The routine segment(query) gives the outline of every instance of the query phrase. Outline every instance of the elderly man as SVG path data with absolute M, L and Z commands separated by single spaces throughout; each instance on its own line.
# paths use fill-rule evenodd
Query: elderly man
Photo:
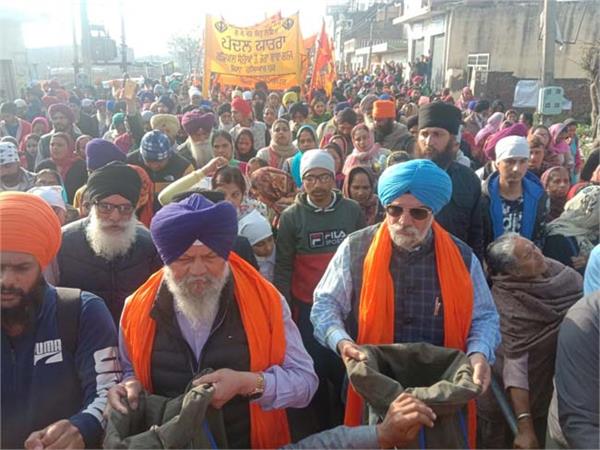
M 211 113 L 203 113 L 197 109 L 184 113 L 182 120 L 182 127 L 188 135 L 187 140 L 177 148 L 177 153 L 188 161 L 197 169 L 204 167 L 213 157 L 213 152 L 210 140 L 211 133 L 215 125 L 215 116 Z
M 136 218 L 135 209 L 140 195 L 141 181 L 134 169 L 120 162 L 113 162 L 94 171 L 87 183 L 86 194 L 92 205 L 89 216 L 66 226 L 63 230 L 63 241 L 58 257 L 59 278 L 61 286 L 84 289 L 102 297 L 105 301 L 116 323 L 120 317 L 125 299 L 153 273 L 160 267 L 160 262 L 149 232 Z
M 364 356 L 358 345 L 421 342 L 460 349 L 467 353 L 474 368 L 474 381 L 485 390 L 490 380 L 490 365 L 494 360 L 494 352 L 500 340 L 498 318 L 480 263 L 468 246 L 448 233 L 433 218 L 451 198 L 452 183 L 448 174 L 432 162 L 425 160 L 413 160 L 387 168 L 379 180 L 378 195 L 386 210 L 384 223 L 371 226 L 350 235 L 339 247 L 315 291 L 311 317 L 317 340 L 346 359 L 361 360 Z M 346 408 L 346 424 L 358 424 L 361 420 L 361 401 L 357 394 L 350 390 Z M 474 444 L 474 410 L 470 405 L 470 443 Z
M 52 104 L 48 109 L 48 116 L 52 123 L 53 129 L 48 133 L 42 136 L 38 145 L 38 152 L 36 156 L 36 166 L 44 160 L 50 158 L 50 141 L 54 133 L 60 132 L 64 132 L 72 136 L 74 143 L 81 134 L 79 130 L 74 127 L 75 119 L 74 114 L 67 104 L 60 103 Z
M 253 119 L 253 114 L 250 102 L 236 96 L 231 103 L 231 108 L 234 121 L 236 125 L 229 131 L 234 141 L 235 141 L 238 135 L 243 128 L 248 128 L 251 130 L 254 140 L 254 148 L 258 150 L 263 148 L 266 146 L 267 126 L 262 122 L 260 122 Z
M 486 245 L 507 232 L 515 232 L 532 241 L 537 245 L 543 247 L 544 224 L 548 206 L 547 197 L 543 187 L 538 177 L 528 171 L 528 163 L 530 151 L 526 138 L 518 136 L 508 136 L 498 141 L 495 151 L 496 155 L 495 164 L 498 170 L 490 175 L 483 185 L 483 206 L 484 240 Z
M 336 404 L 339 418 L 336 418 L 336 408 L 332 410 L 330 398 L 340 399 L 344 370 L 343 365 L 327 348 L 323 348 L 313 337 L 313 329 L 310 318 L 314 290 L 339 245 L 349 234 L 362 228 L 366 225 L 364 216 L 359 205 L 355 201 L 344 198 L 341 193 L 335 190 L 335 164 L 332 156 L 325 150 L 308 150 L 303 154 L 300 165 L 300 173 L 304 192 L 297 195 L 295 203 L 282 213 L 277 236 L 274 284 L 284 295 L 293 307 L 296 322 L 300 330 L 304 344 L 315 362 L 315 369 L 320 378 L 319 389 L 312 404 L 317 416 L 320 430 L 326 429 L 338 424 L 341 420 L 341 404 Z M 330 395 L 329 385 L 330 381 L 334 386 L 334 394 Z
M 553 389 L 552 380 L 554 371 L 558 329 L 568 309 L 582 297 L 583 279 L 577 271 L 554 260 L 544 257 L 541 251 L 530 241 L 515 233 L 506 233 L 488 246 L 486 257 L 492 283 L 492 294 L 499 313 L 502 342 L 497 351 L 497 357 L 494 369 L 497 378 L 502 380 L 517 418 L 518 434 L 514 437 L 492 395 L 486 394 L 479 402 L 479 428 L 482 448 L 539 448 L 545 441 L 547 416 Z
M 142 167 L 147 173 L 154 184 L 154 190 L 155 196 L 153 208 L 156 212 L 162 206 L 158 200 L 158 194 L 168 185 L 173 182 L 194 171 L 192 164 L 187 160 L 181 156 L 175 153 L 176 145 L 174 140 L 170 139 L 168 135 L 158 130 L 154 130 L 145 134 L 141 141 L 140 149 L 129 154 L 127 158 L 127 163 Z
M 375 136 L 375 141 L 383 147 L 392 151 L 404 150 L 412 155 L 414 152 L 415 140 L 409 132 L 407 127 L 403 124 L 396 122 L 396 111 L 394 102 L 391 100 L 378 100 L 373 103 L 373 108 L 372 115 L 374 122 L 373 128 Z
M 482 261 L 484 250 L 481 191 L 481 182 L 472 170 L 456 161 L 460 141 L 459 136 L 460 132 L 461 116 L 460 110 L 454 106 L 447 103 L 435 102 L 424 106 L 419 109 L 418 122 L 419 131 L 417 141 L 416 153 L 417 157 L 431 160 L 446 172 L 452 181 L 452 195 L 449 202 L 436 215 L 436 221 L 450 233 L 463 241 L 471 247 L 477 257 Z
M 11 142 L 0 142 L 0 192 L 7 191 L 18 191 L 25 192 L 35 185 L 35 174 L 24 169 L 21 165 L 20 160 L 16 146 Z
M 0 440 L 2 448 L 98 448 L 102 434 L 102 411 L 106 404 L 106 393 L 118 380 L 120 372 L 117 359 L 117 332 L 103 301 L 90 293 L 59 288 L 46 284 L 41 273 L 56 255 L 61 241 L 60 223 L 52 209 L 45 201 L 35 195 L 17 192 L 0 193 L 0 265 L 2 373 L 1 390 L 1 429 Z
M 302 345 L 298 331 L 291 319 L 289 310 L 282 295 L 252 267 L 231 251 L 237 232 L 237 215 L 234 207 L 225 201 L 214 204 L 196 193 L 179 202 L 167 205 L 156 214 L 151 225 L 152 236 L 165 266 L 149 278 L 127 301 L 120 323 L 120 355 L 126 379 L 109 393 L 109 403 L 115 408 L 125 410 L 120 400 L 125 396 L 135 407 L 140 389 L 171 397 L 181 394 L 196 375 L 208 367 L 216 371 L 196 379 L 193 383 L 214 383 L 216 391 L 211 404 L 222 409 L 227 438 L 230 448 L 272 448 L 289 443 L 290 433 L 285 408 L 305 406 L 313 396 L 318 382 L 312 367 L 312 362 Z

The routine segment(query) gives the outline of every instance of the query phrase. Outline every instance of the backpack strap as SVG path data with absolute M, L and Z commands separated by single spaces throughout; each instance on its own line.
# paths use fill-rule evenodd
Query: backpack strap
M 79 289 L 57 287 L 57 311 L 56 309 L 58 329 L 63 348 L 72 354 L 76 351 L 78 340 L 80 315 L 81 309 L 81 290 Z

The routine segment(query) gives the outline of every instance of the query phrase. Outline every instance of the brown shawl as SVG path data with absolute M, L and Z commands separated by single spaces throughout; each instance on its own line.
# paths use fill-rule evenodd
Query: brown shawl
M 548 270 L 538 279 L 516 280 L 511 276 L 503 275 L 492 277 L 493 286 L 492 292 L 500 317 L 500 325 L 502 337 L 502 344 L 506 355 L 510 357 L 516 357 L 525 352 L 552 334 L 556 333 L 568 309 L 583 296 L 583 280 L 580 274 L 573 269 L 547 257 Z

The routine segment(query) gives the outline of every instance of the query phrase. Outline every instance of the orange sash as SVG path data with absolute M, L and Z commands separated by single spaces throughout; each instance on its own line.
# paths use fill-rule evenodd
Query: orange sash
M 360 297 L 358 317 L 358 335 L 356 340 L 358 344 L 390 344 L 394 342 L 394 285 L 389 268 L 392 251 L 392 241 L 386 222 L 383 222 L 376 233 L 365 258 L 363 269 L 363 282 Z M 449 233 L 434 221 L 432 225 L 434 237 L 436 264 L 444 308 L 444 346 L 465 351 L 468 334 L 470 329 L 473 307 L 473 288 L 469 270 L 465 266 L 461 253 Z M 362 423 L 363 400 L 349 385 L 345 415 L 345 425 L 357 426 Z M 475 401 L 468 403 L 468 437 L 470 448 L 476 448 L 476 418 Z
M 282 365 L 285 355 L 286 341 L 280 293 L 251 266 L 232 251 L 229 256 L 229 263 L 234 282 L 234 293 L 240 312 L 249 347 L 250 357 L 250 371 L 260 372 L 274 365 Z M 156 330 L 156 323 L 149 315 L 163 278 L 163 269 L 153 275 L 127 299 L 121 321 L 121 328 L 136 376 L 147 391 L 152 392 L 151 367 L 151 358 Z M 289 444 L 291 440 L 286 411 L 282 409 L 264 411 L 257 403 L 250 403 L 251 441 L 252 448 L 277 448 Z

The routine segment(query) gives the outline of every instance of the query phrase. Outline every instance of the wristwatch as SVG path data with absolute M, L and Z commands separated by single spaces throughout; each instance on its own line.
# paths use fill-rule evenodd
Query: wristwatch
M 263 374 L 262 372 L 257 374 L 257 382 L 256 386 L 253 391 L 247 394 L 249 400 L 255 400 L 259 398 L 263 395 L 265 388 L 265 379 Z

